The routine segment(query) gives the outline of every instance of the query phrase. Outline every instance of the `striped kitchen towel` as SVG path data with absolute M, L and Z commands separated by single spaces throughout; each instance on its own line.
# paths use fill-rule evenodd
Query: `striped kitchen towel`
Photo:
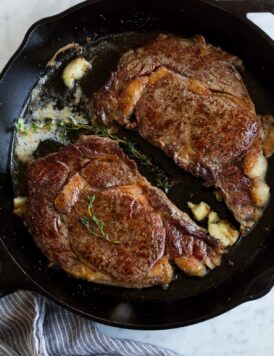
M 179 355 L 174 352 L 149 344 L 127 340 L 115 339 L 104 335 L 96 329 L 96 323 L 83 318 L 66 310 L 45 298 L 35 293 L 23 291 L 20 291 L 0 299 L 0 356 L 33 356 L 72 355 L 111 355 L 115 356 L 140 355 L 144 356 L 148 355 L 170 356 Z

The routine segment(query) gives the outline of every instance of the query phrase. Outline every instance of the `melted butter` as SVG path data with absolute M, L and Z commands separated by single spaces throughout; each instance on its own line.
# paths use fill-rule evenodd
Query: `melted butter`
M 41 142 L 47 139 L 57 139 L 56 130 L 47 132 L 43 129 L 39 129 L 35 132 L 29 132 L 25 134 L 23 133 L 17 133 L 17 137 L 16 138 L 17 140 L 15 148 L 15 153 L 18 159 L 24 163 L 25 163 L 29 162 L 33 160 L 33 154 L 36 150 L 40 142 Z
M 17 132 L 16 136 L 15 153 L 18 159 L 24 163 L 33 161 L 33 154 L 36 150 L 41 142 L 47 140 L 52 140 L 65 144 L 69 142 L 61 138 L 59 128 L 55 125 L 53 125 L 49 128 L 39 128 L 35 129 L 35 131 L 31 129 L 31 125 L 36 122 L 43 123 L 44 120 L 49 118 L 56 121 L 64 121 L 71 118 L 78 122 L 83 123 L 87 122 L 85 118 L 81 114 L 73 112 L 73 107 L 68 105 L 59 110 L 55 108 L 56 104 L 53 100 L 46 105 L 33 111 L 32 115 L 28 119 L 26 125 L 27 130 L 28 128 L 27 133 Z M 83 94 L 81 89 L 77 89 L 75 96 L 75 102 L 79 103 Z M 35 92 L 35 96 L 39 97 L 38 96 L 37 92 Z M 38 89 L 33 89 L 36 91 Z
M 83 117 L 77 114 L 73 113 L 72 108 L 73 107 L 67 106 L 66 106 L 60 110 L 53 108 L 56 106 L 56 102 L 49 102 L 46 106 L 39 108 L 33 112 L 32 119 L 35 120 L 43 120 L 47 118 L 63 120 L 67 119 L 68 117 L 72 117 L 77 120 L 82 121 L 83 121 Z M 76 99 L 80 100 L 78 95 Z

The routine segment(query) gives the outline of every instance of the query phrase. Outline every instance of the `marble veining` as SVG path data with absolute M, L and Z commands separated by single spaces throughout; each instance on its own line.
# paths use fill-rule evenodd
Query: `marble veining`
M 148 342 L 169 348 L 185 356 L 270 356 L 274 354 L 274 290 L 267 295 L 259 300 L 246 303 L 220 316 L 204 322 L 183 328 L 159 331 L 138 331 L 126 330 L 97 324 L 97 327 L 107 335 L 112 336 Z
M 139 340 L 166 347 L 186 356 L 269 356 L 274 354 L 274 290 L 266 296 L 258 300 L 246 303 L 223 315 L 202 323 L 187 327 L 160 331 L 142 331 L 126 330 L 97 324 L 98 329 L 104 333 L 114 337 Z M 80 2 L 79 0 L 46 0 L 42 2 L 38 0 L 0 0 L 0 70 L 2 69 L 10 57 L 20 44 L 26 31 L 33 23 L 41 18 L 56 14 Z M 260 26 L 274 39 L 274 16 L 268 13 L 262 14 L 248 14 L 248 19 Z

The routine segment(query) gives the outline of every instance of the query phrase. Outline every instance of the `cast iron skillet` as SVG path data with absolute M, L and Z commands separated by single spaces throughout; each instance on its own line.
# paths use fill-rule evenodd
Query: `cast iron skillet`
M 92 0 L 79 5 L 59 15 L 40 21 L 31 27 L 22 44 L 7 65 L 1 75 L 0 88 L 0 233 L 1 240 L 0 287 L 2 295 L 21 289 L 33 290 L 54 300 L 63 306 L 83 316 L 99 322 L 121 327 L 141 329 L 161 329 L 189 325 L 218 315 L 246 301 L 261 297 L 272 288 L 274 273 L 274 205 L 273 197 L 261 220 L 252 233 L 233 248 L 228 256 L 224 258 L 222 266 L 213 271 L 203 279 L 180 278 L 171 283 L 167 290 L 157 287 L 141 290 L 130 290 L 98 285 L 70 278 L 60 271 L 48 269 L 46 259 L 36 247 L 20 220 L 12 214 L 12 204 L 13 194 L 10 173 L 10 156 L 13 122 L 21 111 L 33 86 L 44 72 L 44 68 L 52 53 L 62 46 L 72 41 L 80 42 L 95 32 L 98 36 L 131 31 L 164 31 L 186 36 L 198 33 L 204 34 L 209 41 L 240 56 L 244 61 L 246 68 L 245 80 L 259 114 L 274 113 L 274 47 L 272 41 L 258 29 L 245 19 L 246 3 L 225 2 L 226 9 L 220 9 L 220 2 L 205 1 L 161 0 L 106 0 L 96 1 Z M 270 165 L 267 180 L 273 192 L 274 188 L 274 162 L 272 158 Z M 202 185 L 189 175 L 186 179 L 185 195 L 191 184 Z M 261 10 L 268 10 L 266 3 L 261 4 Z M 252 3 L 248 2 L 248 10 L 252 8 Z M 227 11 L 229 7 L 234 13 Z

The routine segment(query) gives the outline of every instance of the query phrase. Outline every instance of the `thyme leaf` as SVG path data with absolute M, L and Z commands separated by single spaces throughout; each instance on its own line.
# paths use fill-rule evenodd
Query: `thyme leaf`
M 82 223 L 83 224 L 87 226 L 89 226 L 89 219 L 86 217 L 81 217 L 81 219 L 80 219 Z
M 65 130 L 60 130 L 58 134 L 58 137 L 60 141 L 64 143 L 65 141 L 66 143 L 67 137 L 67 131 Z
M 29 129 L 26 127 L 24 119 L 21 117 L 19 117 L 15 123 L 15 127 L 17 131 L 24 134 L 28 132 Z
M 156 182 L 157 186 L 158 187 L 164 191 L 166 193 L 170 190 L 171 186 L 171 183 L 170 183 L 168 178 L 166 176 L 161 178 L 157 178 Z

